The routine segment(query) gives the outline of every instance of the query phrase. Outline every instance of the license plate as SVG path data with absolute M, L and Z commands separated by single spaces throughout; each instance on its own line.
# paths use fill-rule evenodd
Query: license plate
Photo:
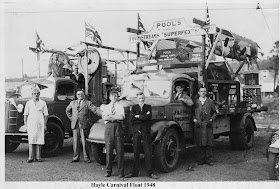
M 107 148 L 103 147 L 103 153 L 106 153 L 106 149 Z M 116 155 L 117 154 L 115 149 L 113 149 L 113 154 Z

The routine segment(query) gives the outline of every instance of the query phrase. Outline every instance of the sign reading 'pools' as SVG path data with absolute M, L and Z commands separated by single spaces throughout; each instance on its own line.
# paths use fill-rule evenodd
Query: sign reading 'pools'
M 210 25 L 204 26 L 202 29 L 200 26 L 192 27 L 187 25 L 185 19 L 183 18 L 178 18 L 180 19 L 176 19 L 161 21 L 154 22 L 152 29 L 148 32 L 140 35 L 130 35 L 129 37 L 129 41 L 133 43 L 136 42 L 145 41 L 149 41 L 162 39 L 173 38 L 178 38 L 192 36 L 201 35 L 205 35 L 206 33 L 211 34 L 217 33 L 216 32 L 216 26 L 214 25 Z

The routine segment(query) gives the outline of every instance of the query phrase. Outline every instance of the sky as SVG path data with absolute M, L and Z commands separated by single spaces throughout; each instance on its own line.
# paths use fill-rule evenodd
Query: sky
M 105 1 L 99 0 L 95 1 L 85 0 L 76 1 L 54 0 L 43 1 L 25 0 L 20 1 L 14 0 L 3 0 L 2 5 L 1 18 L 3 22 L 1 26 L 1 35 L 3 41 L 1 53 L 1 65 L 4 61 L 4 72 L 5 78 L 22 77 L 22 72 L 30 76 L 37 76 L 37 61 L 36 54 L 27 48 L 35 46 L 35 32 L 37 31 L 39 35 L 48 49 L 58 49 L 63 50 L 70 46 L 76 45 L 85 40 L 85 34 L 84 21 L 88 22 L 96 28 L 102 39 L 103 45 L 136 51 L 135 43 L 129 43 L 128 36 L 132 34 L 125 31 L 127 27 L 137 28 L 137 14 L 139 12 L 142 22 L 148 32 L 152 27 L 154 22 L 162 20 L 166 20 L 180 18 L 184 18 L 190 26 L 194 26 L 191 19 L 196 18 L 203 20 L 205 19 L 205 3 L 207 2 L 210 16 L 211 23 L 240 35 L 251 39 L 259 44 L 261 51 L 266 54 L 262 58 L 269 56 L 269 52 L 272 48 L 275 41 L 279 40 L 279 4 L 278 0 L 273 0 L 221 1 L 186 1 L 180 0 L 165 1 L 161 0 L 155 1 L 150 0 L 134 1 Z M 46 53 L 41 56 L 40 69 L 41 76 L 45 76 L 47 72 L 47 67 L 50 54 Z M 262 10 L 256 10 L 258 1 Z M 107 57 L 106 52 L 101 51 L 102 56 Z M 116 54 L 110 54 L 110 58 L 116 56 Z M 131 54 L 130 58 L 135 58 Z

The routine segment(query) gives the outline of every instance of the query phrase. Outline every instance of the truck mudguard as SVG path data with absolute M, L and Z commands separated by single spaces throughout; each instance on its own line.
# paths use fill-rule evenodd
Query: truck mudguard
M 92 142 L 99 143 L 105 143 L 105 139 L 104 136 L 106 125 L 103 119 L 99 119 L 98 121 L 93 124 L 90 130 L 90 132 L 87 140 Z
M 151 135 L 153 139 L 154 137 L 154 141 L 153 142 L 160 140 L 161 140 L 161 139 L 163 135 L 163 133 L 165 133 L 167 129 L 171 127 L 172 126 L 174 126 L 176 129 L 177 131 L 178 129 L 182 132 L 178 132 L 179 137 L 181 138 L 183 134 L 183 132 L 179 125 L 174 121 L 158 121 L 160 122 L 156 122 L 151 125 Z

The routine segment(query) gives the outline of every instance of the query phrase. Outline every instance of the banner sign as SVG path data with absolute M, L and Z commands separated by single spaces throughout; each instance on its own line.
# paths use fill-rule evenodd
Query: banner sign
M 183 62 L 182 63 L 186 61 L 193 62 L 199 62 L 203 61 L 203 53 L 201 52 L 182 52 L 181 50 L 180 54 L 178 49 L 166 49 L 164 50 L 157 50 L 155 58 L 158 62 L 163 62 L 172 61 L 176 58 L 179 62 Z M 212 56 L 211 61 L 215 61 L 216 60 L 215 56 Z
M 167 61 L 171 61 L 175 58 L 178 53 L 178 49 L 167 49 L 163 50 L 157 50 L 156 53 L 155 59 L 159 62 Z
M 153 27 L 149 32 L 138 35 L 130 35 L 128 40 L 132 43 L 143 41 L 148 41 L 164 39 L 173 38 L 179 38 L 193 36 L 203 35 L 208 34 L 212 34 L 216 33 L 216 25 L 207 25 L 203 27 L 203 28 L 199 26 L 193 27 L 187 25 L 185 19 L 183 18 L 178 18 L 180 19 L 175 19 L 163 21 L 160 21 L 154 22 Z

